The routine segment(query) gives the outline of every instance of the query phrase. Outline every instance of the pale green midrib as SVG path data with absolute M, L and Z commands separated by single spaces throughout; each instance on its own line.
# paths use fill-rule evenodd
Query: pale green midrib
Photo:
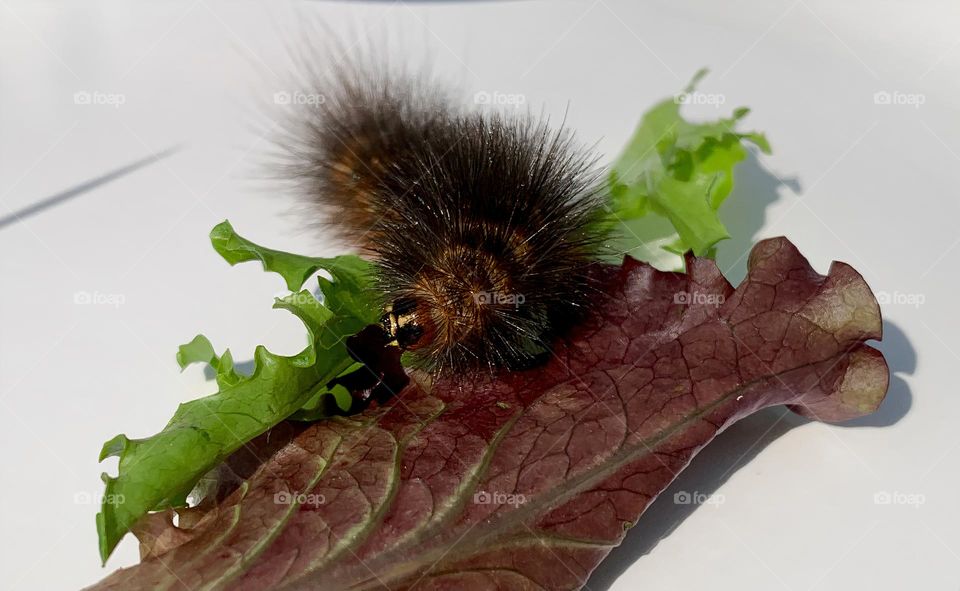
M 250 563 L 262 553 L 279 535 L 300 506 L 300 502 L 292 502 L 282 518 L 277 521 L 274 527 L 270 528 L 268 536 L 264 536 L 248 551 L 244 553 L 240 559 L 234 562 L 233 566 L 225 571 L 218 579 L 200 587 L 198 591 L 211 591 L 221 588 L 246 571 Z M 318 469 L 316 475 L 310 481 L 307 488 L 311 491 L 317 484 L 330 463 L 322 458 L 317 459 Z
M 514 414 L 498 431 L 485 452 L 482 458 L 470 472 L 468 477 L 464 478 L 463 483 L 453 494 L 454 501 L 439 515 L 435 514 L 426 522 L 416 527 L 382 553 L 395 553 L 403 551 L 406 547 L 420 542 L 427 537 L 432 537 L 427 530 L 431 527 L 438 528 L 442 526 L 446 520 L 460 514 L 459 510 L 466 505 L 469 496 L 462 493 L 477 485 L 502 440 L 506 436 L 522 414 L 522 411 Z M 382 587 L 382 577 L 377 582 L 377 586 Z
M 368 520 L 367 524 L 360 527 L 354 536 L 344 536 L 340 539 L 345 541 L 338 545 L 330 552 L 299 575 L 293 580 L 297 580 L 315 572 L 347 550 L 353 541 L 366 541 L 366 535 L 382 522 L 391 506 L 399 487 L 400 461 L 407 442 L 446 410 L 447 406 L 443 405 L 438 411 L 419 424 L 417 428 L 400 441 L 391 435 L 396 443 L 393 456 L 394 466 L 391 472 L 390 489 L 380 508 L 373 513 L 373 518 Z
M 329 552 L 313 562 L 292 580 L 297 580 L 321 568 L 344 552 L 355 539 L 360 539 L 375 524 L 379 522 L 379 514 L 385 512 L 393 498 L 393 492 L 399 479 L 397 469 L 399 462 L 399 445 L 393 437 L 394 443 L 392 453 L 394 466 L 390 471 L 390 479 L 389 486 L 391 491 L 378 509 L 368 512 L 372 517 L 359 523 L 338 539 Z M 332 537 L 332 532 L 325 522 L 324 525 Z
M 514 574 L 524 579 L 539 589 L 546 591 L 547 589 L 529 577 L 530 576 L 514 568 L 504 567 L 494 567 L 482 568 L 479 567 L 475 568 L 467 568 L 454 571 L 443 571 L 431 572 L 423 578 L 434 578 L 447 575 L 452 575 L 464 573 L 495 573 L 504 572 Z
M 299 506 L 298 502 L 292 502 L 284 515 L 250 550 L 242 555 L 235 563 L 233 567 L 227 569 L 216 578 L 209 581 L 196 589 L 196 591 L 205 591 L 221 588 L 245 571 L 249 563 L 254 559 L 284 530 L 287 523 Z M 308 489 L 312 491 L 329 466 L 329 462 L 327 458 L 331 458 L 342 443 L 342 436 L 338 436 L 337 441 L 326 458 L 317 455 L 315 468 L 316 473 L 309 483 Z M 212 549 L 218 548 L 220 544 L 235 527 L 239 521 L 242 505 L 241 501 L 236 508 L 239 517 L 224 534 L 218 537 L 217 545 L 205 547 L 205 551 L 187 563 L 188 565 L 196 563 L 204 557 L 209 555 Z M 178 579 L 170 584 L 176 586 L 182 585 L 182 581 Z M 168 585 L 167 590 L 173 591 L 173 587 Z
M 549 542 L 553 543 L 557 546 L 563 546 L 583 548 L 611 548 L 615 544 L 605 541 L 603 542 L 570 536 L 559 535 L 554 533 L 538 533 L 527 530 L 527 534 L 520 535 L 508 538 L 498 544 L 498 547 L 503 547 L 524 546 L 534 542 Z
M 459 510 L 466 505 L 468 496 L 463 493 L 476 487 L 479 483 L 481 478 L 499 445 L 513 427 L 523 412 L 517 412 L 498 430 L 480 460 L 472 469 L 465 473 L 462 483 L 452 494 L 453 502 L 448 504 L 442 512 L 433 514 L 430 519 L 422 527 L 420 533 L 412 532 L 390 550 L 394 551 L 398 545 L 415 543 L 421 541 L 425 536 L 425 529 L 429 527 L 440 527 L 450 518 L 455 515 L 459 515 Z M 407 537 L 414 537 L 408 542 Z
M 232 508 L 232 515 L 229 525 L 214 541 L 211 547 L 215 548 L 219 547 L 240 521 L 241 511 L 241 507 L 239 503 Z M 177 576 L 176 571 L 171 568 L 167 568 L 167 581 L 166 586 L 162 589 L 168 590 L 182 585 L 180 578 Z M 245 497 L 248 489 L 248 485 L 245 481 L 242 486 L 244 487 L 241 498 Z M 163 565 L 163 554 L 155 558 Z M 188 566 L 194 563 L 195 559 L 187 562 L 184 566 Z
M 399 487 L 400 462 L 402 458 L 402 453 L 406 448 L 407 443 L 426 426 L 430 424 L 447 410 L 447 405 L 443 403 L 437 411 L 419 423 L 418 427 L 401 440 L 392 437 L 397 444 L 394 449 L 394 464 L 389 492 L 378 510 L 373 513 L 373 517 L 352 536 L 344 536 L 340 538 L 344 543 L 338 543 L 336 547 L 295 577 L 281 584 L 281 588 L 289 587 L 316 572 L 324 566 L 350 548 L 353 541 L 358 541 L 362 544 L 366 539 L 366 535 L 380 524 L 391 507 Z M 384 415 L 382 415 L 373 422 L 364 428 L 378 428 L 378 424 Z

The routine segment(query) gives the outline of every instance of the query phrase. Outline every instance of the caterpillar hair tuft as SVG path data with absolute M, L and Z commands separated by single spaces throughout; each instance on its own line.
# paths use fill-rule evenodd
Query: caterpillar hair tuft
M 585 312 L 593 295 L 590 272 L 603 246 L 602 218 L 603 201 L 593 155 L 577 145 L 567 129 L 551 130 L 547 122 L 527 115 L 469 110 L 458 106 L 443 86 L 424 76 L 372 74 L 362 68 L 345 68 L 323 80 L 323 101 L 300 112 L 292 127 L 288 150 L 293 157 L 289 170 L 326 224 L 342 240 L 375 261 L 384 298 L 383 329 L 428 369 L 462 371 L 481 366 L 515 368 L 528 365 L 548 350 L 549 343 Z

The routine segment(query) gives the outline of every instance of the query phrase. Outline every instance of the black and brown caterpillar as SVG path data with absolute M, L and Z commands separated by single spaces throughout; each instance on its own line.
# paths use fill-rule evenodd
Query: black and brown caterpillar
M 442 87 L 426 77 L 371 75 L 362 68 L 344 69 L 324 81 L 322 100 L 305 111 L 292 127 L 292 171 L 310 201 L 319 206 L 324 224 L 377 263 L 385 303 L 382 325 L 387 337 L 430 369 L 461 371 L 480 366 L 514 368 L 527 365 L 548 350 L 548 344 L 586 310 L 592 296 L 590 270 L 603 246 L 602 218 L 603 204 L 592 154 L 576 144 L 567 129 L 551 130 L 548 123 L 527 115 L 477 111 L 460 107 Z

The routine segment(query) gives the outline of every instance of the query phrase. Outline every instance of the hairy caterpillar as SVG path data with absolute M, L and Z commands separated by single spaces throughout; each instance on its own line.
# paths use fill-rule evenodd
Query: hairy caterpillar
M 319 206 L 324 225 L 376 262 L 385 303 L 382 326 L 389 339 L 430 369 L 463 371 L 478 366 L 515 368 L 526 365 L 548 350 L 548 343 L 584 312 L 592 296 L 590 271 L 602 247 L 604 235 L 600 228 L 603 205 L 592 155 L 575 144 L 568 130 L 551 130 L 546 122 L 528 116 L 464 110 L 436 83 L 424 77 L 371 74 L 363 68 L 343 69 L 325 79 L 323 100 L 303 111 L 291 130 L 294 159 L 290 171 L 301 183 L 309 200 Z

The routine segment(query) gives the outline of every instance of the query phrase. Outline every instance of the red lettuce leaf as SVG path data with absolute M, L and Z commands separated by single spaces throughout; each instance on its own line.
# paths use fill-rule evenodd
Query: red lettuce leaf
M 94 589 L 493 589 L 576 589 L 700 449 L 729 424 L 764 407 L 784 404 L 807 417 L 838 422 L 873 412 L 886 394 L 889 372 L 881 353 L 863 343 L 881 337 L 880 307 L 862 277 L 845 263 L 834 263 L 826 277 L 817 274 L 789 241 L 779 238 L 758 243 L 751 254 L 747 279 L 734 291 L 711 260 L 688 257 L 686 274 L 661 272 L 631 259 L 603 271 L 606 295 L 595 315 L 555 349 L 556 356 L 540 369 L 481 379 L 445 378 L 428 384 L 422 376 L 393 400 L 354 417 L 326 420 L 287 434 L 279 451 L 263 437 L 249 448 L 265 459 L 254 468 L 225 470 L 246 480 L 180 517 L 177 528 L 161 513 L 138 527 L 146 558 L 137 566 L 115 572 Z

